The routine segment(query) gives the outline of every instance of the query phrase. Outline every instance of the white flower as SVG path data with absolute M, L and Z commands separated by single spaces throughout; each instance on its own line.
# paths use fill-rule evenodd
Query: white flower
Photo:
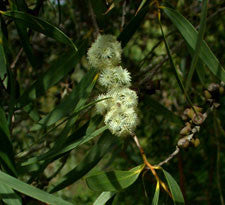
M 103 115 L 106 111 L 108 109 L 109 102 L 108 101 L 109 101 L 109 99 L 104 99 L 104 98 L 108 98 L 109 96 L 104 94 L 100 94 L 97 98 L 96 100 L 102 100 L 102 101 L 100 101 L 96 103 L 96 111 L 99 114 Z M 103 101 L 102 99 L 104 99 Z
M 130 74 L 125 68 L 124 70 L 121 66 L 117 66 L 115 67 L 103 69 L 101 73 L 98 80 L 99 84 L 109 89 L 111 89 L 114 87 L 128 87 L 132 84 L 130 83 L 131 79 Z
M 112 100 L 110 102 L 113 104 L 119 103 L 129 108 L 133 107 L 137 107 L 138 101 L 138 97 L 135 91 L 132 90 L 128 88 L 114 88 L 116 89 L 112 89 L 108 94 L 112 97 Z
M 92 66 L 101 70 L 108 67 L 113 66 L 115 66 L 119 64 L 121 60 L 121 55 L 122 51 L 121 44 L 117 41 L 115 37 L 111 35 L 99 35 L 96 40 L 89 49 L 87 54 L 89 62 Z
M 136 113 L 134 109 L 132 108 L 128 108 L 124 106 L 121 106 L 119 107 L 115 105 L 115 106 L 111 108 L 111 109 L 105 116 L 105 124 L 108 125 L 109 130 L 114 134 L 118 136 L 124 136 L 128 135 L 135 130 L 136 127 L 138 123 L 138 118 Z

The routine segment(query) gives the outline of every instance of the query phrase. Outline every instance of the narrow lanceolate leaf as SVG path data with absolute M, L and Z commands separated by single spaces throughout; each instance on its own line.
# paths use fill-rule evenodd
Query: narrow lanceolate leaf
M 42 33 L 48 37 L 52 38 L 60 42 L 70 46 L 76 50 L 77 52 L 77 48 L 70 38 L 64 33 L 59 29 L 53 25 L 47 22 L 42 19 L 26 13 L 19 11 L 0 11 L 1 14 L 9 17 L 13 19 L 19 20 L 25 23 L 23 24 L 25 25 L 31 29 L 32 29 L 38 32 Z
M 45 160 L 53 158 L 68 152 L 85 143 L 89 141 L 103 132 L 107 129 L 107 126 L 105 126 L 103 127 L 98 129 L 92 133 L 91 133 L 88 135 L 83 136 L 83 137 L 78 139 L 77 141 L 76 138 L 75 139 L 77 133 L 72 134 L 69 138 L 74 138 L 74 140 L 67 144 L 67 143 L 58 150 L 51 150 L 45 154 L 43 154 L 43 155 L 31 158 L 26 162 L 24 162 L 20 165 L 23 166 L 24 166 L 38 162 L 42 160 Z
M 187 93 L 185 89 L 181 79 L 174 63 L 169 47 L 166 39 L 162 28 L 161 21 L 159 20 L 160 27 L 164 41 L 166 49 L 170 62 L 171 66 L 173 69 L 173 71 L 175 75 L 177 82 L 181 90 L 185 96 L 187 101 L 192 108 L 193 108 L 193 105 L 190 98 Z
M 136 12 L 136 14 L 139 12 L 146 2 L 148 0 L 142 0 L 142 1 L 139 6 Z
M 194 55 L 191 64 L 190 71 L 189 71 L 186 83 L 186 90 L 187 90 L 190 84 L 193 74 L 195 70 L 195 68 L 198 62 L 198 58 L 200 49 L 203 41 L 203 38 L 205 30 L 206 25 L 207 9 L 208 0 L 203 0 L 202 7 L 201 18 L 200 23 L 200 27 L 197 39 L 196 48 L 195 46 Z
M 72 205 L 72 203 L 66 201 L 60 198 L 50 194 L 46 192 L 27 184 L 5 173 L 1 171 L 0 172 L 0 180 L 1 184 L 5 185 L 13 189 L 26 195 L 48 204 L 57 205 Z
M 0 107 L 0 145 L 0 163 L 4 168 L 4 169 L 12 175 L 15 175 L 16 177 L 17 173 L 15 167 L 14 160 L 13 149 L 11 141 L 9 137 L 9 131 L 6 118 L 3 109 Z
M 157 183 L 155 193 L 153 198 L 152 205 L 158 205 L 160 190 L 160 185 L 158 180 Z
M 119 191 L 128 187 L 134 183 L 137 179 L 144 167 L 144 165 L 140 165 L 128 171 L 115 171 L 105 172 L 101 172 L 92 176 L 89 176 L 86 180 L 87 184 L 89 188 L 95 191 Z
M 122 47 L 125 47 L 134 34 L 138 29 L 143 21 L 149 9 L 149 6 L 146 6 L 142 8 L 135 17 L 133 17 L 126 27 L 124 29 L 120 34 L 118 37 L 118 41 L 122 41 L 121 42 Z
M 19 99 L 18 102 L 19 106 L 21 107 L 27 104 L 31 101 L 41 96 L 51 87 L 57 83 L 65 77 L 76 65 L 80 60 L 82 56 L 86 53 L 87 43 L 87 41 L 84 41 L 79 48 L 78 52 L 74 53 L 75 52 L 70 51 L 64 55 L 63 55 L 56 60 L 51 66 L 48 71 L 44 73 L 39 77 L 37 81 L 32 84 L 22 95 Z
M 0 66 L 1 64 L 0 69 L 0 79 L 3 79 L 7 71 L 7 66 L 6 57 L 3 45 L 3 33 L 1 31 L 1 25 L 0 26 Z M 0 18 L 0 23 L 1 23 L 1 19 Z
M 32 127 L 32 130 L 37 130 L 43 127 L 49 126 L 55 123 L 62 118 L 67 116 L 73 112 L 74 111 L 75 112 L 81 108 L 85 103 L 96 82 L 97 78 L 93 78 L 96 76 L 96 71 L 92 68 L 85 76 L 79 84 L 74 88 L 70 94 L 63 99 L 61 103 L 54 108 L 49 114 L 40 120 L 37 124 Z
M 163 169 L 162 169 L 165 176 L 171 192 L 174 202 L 184 203 L 184 200 L 183 195 L 181 191 L 179 186 L 172 176 L 166 171 Z
M 50 189 L 50 193 L 53 193 L 62 189 L 72 184 L 78 180 L 86 174 L 93 168 L 97 165 L 97 164 L 107 152 L 113 149 L 117 143 L 117 138 L 113 136 L 108 132 L 110 131 L 106 131 L 100 138 L 98 142 L 94 145 L 84 158 L 79 164 L 60 179 L 60 180 L 54 188 Z
M 15 193 L 11 188 L 6 185 L 0 184 L 0 200 L 1 198 L 3 202 L 8 205 L 22 205 L 22 201 L 18 194 Z
M 38 61 L 34 55 L 33 52 L 30 42 L 29 36 L 25 22 L 22 22 L 17 19 L 14 19 L 14 20 L 18 34 L 20 38 L 20 41 L 22 45 L 24 52 L 25 52 L 32 67 L 34 68 L 38 67 Z M 27 10 L 27 6 L 25 2 L 23 1 L 18 1 L 12 0 L 10 6 L 10 7 L 13 11 L 22 10 L 20 11 L 25 11 Z
M 173 9 L 165 7 L 163 10 L 173 23 L 180 32 L 183 37 L 188 45 L 194 50 L 195 49 L 198 36 L 198 33 L 191 23 L 183 16 L 177 11 Z M 214 54 L 213 53 L 208 46 L 205 41 L 203 41 L 199 52 L 199 57 L 207 66 L 212 73 L 219 79 L 224 82 L 225 82 L 225 71 Z
M 115 192 L 102 192 L 99 196 L 95 201 L 93 205 L 105 205 L 105 203 L 115 195 Z

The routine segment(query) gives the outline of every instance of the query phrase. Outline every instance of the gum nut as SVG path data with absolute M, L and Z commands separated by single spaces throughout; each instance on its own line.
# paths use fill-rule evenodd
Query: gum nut
M 197 106 L 193 106 L 196 111 L 198 112 L 202 112 L 203 109 Z
M 213 92 L 219 89 L 219 84 L 213 83 L 212 83 L 208 86 L 208 90 L 211 92 Z
M 212 97 L 212 96 L 208 90 L 205 90 L 204 93 L 206 99 L 211 99 Z
M 180 139 L 177 144 L 179 148 L 180 147 L 183 148 L 187 148 L 189 146 L 189 142 L 187 138 L 188 137 L 184 137 Z
M 180 131 L 180 135 L 188 135 L 190 133 L 191 129 L 191 127 L 190 126 L 186 126 Z
M 199 138 L 196 138 L 194 141 L 194 146 L 197 147 L 199 146 L 200 142 Z
M 224 87 L 220 87 L 219 90 L 220 95 L 223 95 L 224 93 Z
M 200 113 L 198 113 L 197 112 L 197 116 L 195 113 L 193 119 L 192 119 L 194 124 L 199 125 L 203 123 L 205 119 L 204 115 Z

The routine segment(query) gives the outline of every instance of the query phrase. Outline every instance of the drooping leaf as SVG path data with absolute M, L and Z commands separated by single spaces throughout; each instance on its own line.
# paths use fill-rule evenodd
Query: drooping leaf
M 72 203 L 66 201 L 60 198 L 50 194 L 35 187 L 27 184 L 5 173 L 1 171 L 0 172 L 0 180 L 1 184 L 6 185 L 11 188 L 17 191 L 29 196 L 38 200 L 49 204 L 60 205 L 72 205 Z
M 38 62 L 37 58 L 34 56 L 32 48 L 30 42 L 29 35 L 27 29 L 27 27 L 25 23 L 20 21 L 17 19 L 14 20 L 16 27 L 17 31 L 20 38 L 20 41 L 25 52 L 31 65 L 33 68 L 37 68 L 39 63 Z M 16 1 L 12 0 L 10 6 L 12 10 L 16 12 L 18 11 L 22 11 L 26 12 L 27 8 L 27 6 L 25 2 L 23 1 Z
M 143 21 L 143 20 L 149 9 L 149 6 L 145 6 L 140 10 L 136 16 L 134 16 L 124 29 L 120 34 L 117 39 L 119 40 L 117 41 L 121 41 L 122 48 L 123 46 L 124 48 L 134 34 L 138 29 Z
M 15 193 L 11 188 L 6 185 L 0 184 L 0 200 L 1 198 L 3 202 L 8 205 L 22 205 L 22 201 L 18 194 Z
M 91 190 L 98 191 L 119 191 L 126 188 L 135 182 L 140 174 L 144 167 L 144 165 L 140 165 L 128 171 L 119 171 L 101 172 L 99 173 L 88 177 L 86 180 L 88 186 Z
M 7 171 L 11 174 L 16 176 L 17 174 L 15 167 L 13 151 L 13 149 L 11 141 L 9 137 L 9 131 L 5 114 L 2 108 L 0 107 L 0 145 L 0 161 L 2 165 L 5 169 Z
M 6 57 L 3 44 L 3 33 L 1 32 L 2 28 L 1 30 L 1 24 L 0 26 L 0 66 L 1 64 L 0 69 L 0 79 L 4 79 L 3 78 L 7 71 L 7 66 Z M 1 17 L 0 19 L 0 24 L 1 22 Z
M 25 13 L 21 11 L 0 11 L 1 14 L 9 17 L 13 19 L 16 19 L 21 21 L 24 22 L 27 27 L 43 34 L 60 42 L 70 46 L 76 51 L 77 51 L 77 48 L 73 42 L 68 36 L 55 26 L 47 22 L 42 19 L 29 14 Z
M 163 10 L 173 23 L 180 32 L 183 37 L 188 45 L 194 50 L 196 45 L 198 33 L 191 23 L 183 16 L 177 11 L 171 8 L 164 7 Z M 225 82 L 225 71 L 214 54 L 213 53 L 208 46 L 205 41 L 203 41 L 199 53 L 199 57 L 207 66 L 212 73 L 219 79 L 224 82 Z
M 78 180 L 90 171 L 102 158 L 107 152 L 113 149 L 113 148 L 117 143 L 117 138 L 113 136 L 108 132 L 110 131 L 106 131 L 100 138 L 98 141 L 91 149 L 84 158 L 79 164 L 60 179 L 60 180 L 56 185 L 56 186 L 51 189 L 50 188 L 50 193 L 53 193 L 62 189 L 72 184 Z
M 31 101 L 41 96 L 51 87 L 57 83 L 67 75 L 75 66 L 80 60 L 86 51 L 87 45 L 87 41 L 84 41 L 79 48 L 78 52 L 74 53 L 75 52 L 70 51 L 64 55 L 62 55 L 59 59 L 54 62 L 47 72 L 43 73 L 38 79 L 38 80 L 25 91 L 19 99 L 18 102 L 19 106 L 23 107 L 25 105 Z
M 94 80 L 94 76 L 96 76 L 96 71 L 93 69 L 91 69 L 82 80 L 72 91 L 69 95 L 64 98 L 60 104 L 56 106 L 53 110 L 39 121 L 38 124 L 34 125 L 31 130 L 37 130 L 43 127 L 45 127 L 49 126 L 53 124 L 62 118 L 69 115 L 72 112 L 77 110 L 84 105 L 90 93 L 94 86 L 97 79 L 96 77 Z
M 206 25 L 207 9 L 208 0 L 203 0 L 202 6 L 202 10 L 200 23 L 200 27 L 199 32 L 197 38 L 196 47 L 195 45 L 194 55 L 192 60 L 191 65 L 187 78 L 186 83 L 186 87 L 185 85 L 186 90 L 187 90 L 190 84 L 193 74 L 195 70 L 195 68 L 198 62 L 199 52 L 202 45 L 203 39 L 204 34 Z
M 105 203 L 115 195 L 115 192 L 102 192 L 99 196 L 95 201 L 93 205 L 105 205 Z
M 157 183 L 155 193 L 152 201 L 152 205 L 158 205 L 160 190 L 160 185 L 158 180 Z
M 171 192 L 174 202 L 184 203 L 184 200 L 183 195 L 181 191 L 179 186 L 172 176 L 166 171 L 163 169 L 162 169 L 166 179 L 169 186 L 169 188 Z
M 176 67 L 173 60 L 168 44 L 165 36 L 164 33 L 161 23 L 160 19 L 159 22 L 160 27 L 164 42 L 166 48 L 167 54 L 169 58 L 170 63 L 176 78 L 178 84 L 185 97 L 187 102 L 190 106 L 191 107 L 193 108 L 193 105 L 191 100 L 187 92 L 186 91 L 186 90 L 180 77 Z

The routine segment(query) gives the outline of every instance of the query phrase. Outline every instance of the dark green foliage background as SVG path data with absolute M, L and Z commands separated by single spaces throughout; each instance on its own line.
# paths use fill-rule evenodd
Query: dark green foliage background
M 0 160 L 0 169 L 4 172 L 44 191 L 52 193 L 74 204 L 83 205 L 93 204 L 101 192 L 94 192 L 86 186 L 85 178 L 100 171 L 129 170 L 143 163 L 140 153 L 131 138 L 119 139 L 105 130 L 101 116 L 96 116 L 93 104 L 98 93 L 103 89 L 93 80 L 97 72 L 90 69 L 86 57 L 87 50 L 96 37 L 95 19 L 101 34 L 114 34 L 123 45 L 122 65 L 132 73 L 132 87 L 139 96 L 139 114 L 141 121 L 136 132 L 151 164 L 158 164 L 173 152 L 179 138 L 179 133 L 184 124 L 182 117 L 184 111 L 189 105 L 180 88 L 169 60 L 157 16 L 157 9 L 155 5 L 147 6 L 152 1 L 110 0 L 81 1 L 75 0 L 21 0 L 1 0 L 0 10 L 7 13 L 0 13 L 1 28 L 0 35 L 0 153 L 7 153 Z M 209 115 L 201 127 L 198 137 L 202 143 L 196 148 L 192 147 L 181 151 L 178 155 L 163 167 L 170 173 L 179 184 L 184 196 L 185 203 L 190 205 L 221 204 L 225 189 L 223 183 L 225 179 L 225 96 L 219 99 L 220 107 Z M 207 19 L 204 39 L 223 67 L 225 61 L 225 27 L 225 5 L 221 0 L 208 1 Z M 191 49 L 166 13 L 161 9 L 161 23 L 177 70 L 182 82 L 185 84 L 192 63 Z M 149 171 L 145 176 L 141 174 L 135 183 L 115 195 L 107 204 L 126 205 L 141 204 L 151 204 L 155 191 L 156 181 Z M 208 108 L 203 92 L 209 84 L 221 82 L 204 63 L 204 60 L 199 60 L 191 82 L 187 92 L 193 104 L 202 107 L 205 112 Z M 172 0 L 169 6 L 181 13 L 195 28 L 199 29 L 201 14 L 201 1 Z M 22 202 L 10 202 L 3 196 L 0 176 L 0 198 L 3 204 L 43 204 L 35 196 L 23 193 L 12 186 L 8 191 L 16 190 Z M 169 196 L 161 189 L 158 204 L 174 204 Z M 135 18 L 136 12 L 142 1 L 144 5 Z M 104 14 L 113 2 L 115 7 L 106 14 Z M 161 5 L 169 5 L 165 1 L 159 1 Z M 159 171 L 159 175 L 163 179 L 163 173 Z M 39 193 L 35 190 L 31 193 Z

